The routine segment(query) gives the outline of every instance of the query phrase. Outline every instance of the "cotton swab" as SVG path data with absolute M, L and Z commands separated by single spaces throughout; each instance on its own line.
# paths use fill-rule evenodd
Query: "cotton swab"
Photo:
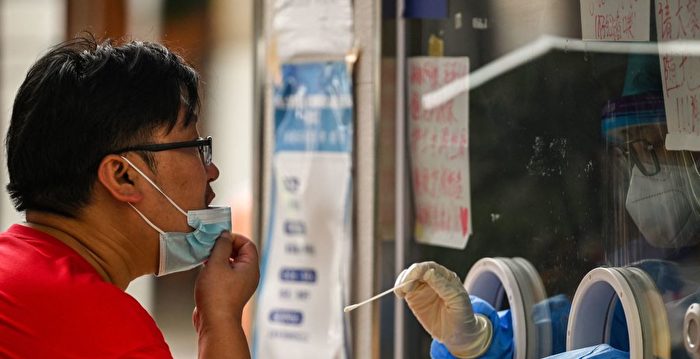
M 368 299 L 359 303 L 351 305 L 345 307 L 343 311 L 346 313 L 351 311 L 363 305 L 371 302 L 392 292 L 397 289 L 401 288 L 416 281 L 415 279 L 406 282 L 394 287 L 387 290 Z

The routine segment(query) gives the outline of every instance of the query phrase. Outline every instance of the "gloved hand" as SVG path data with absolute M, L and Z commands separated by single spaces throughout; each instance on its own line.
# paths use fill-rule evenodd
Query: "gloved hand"
M 509 309 L 504 310 L 497 312 L 489 303 L 474 295 L 470 295 L 470 298 L 474 312 L 486 316 L 491 323 L 493 328 L 493 335 L 487 351 L 479 356 L 479 359 L 506 359 L 513 358 L 514 346 L 514 342 L 511 313 Z M 456 359 L 443 344 L 436 340 L 432 341 L 430 353 L 432 359 Z
M 425 330 L 435 339 L 443 343 L 453 356 L 460 358 L 474 358 L 483 354 L 489 347 L 493 331 L 491 323 L 485 316 L 473 313 L 471 301 L 467 292 L 458 276 L 453 272 L 434 262 L 414 263 L 407 269 L 400 273 L 396 281 L 396 286 L 411 281 L 415 281 L 395 290 L 395 294 L 400 298 L 404 298 L 412 311 Z

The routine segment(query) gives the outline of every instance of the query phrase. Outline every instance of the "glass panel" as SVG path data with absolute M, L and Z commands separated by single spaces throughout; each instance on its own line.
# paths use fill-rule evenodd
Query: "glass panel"
M 598 266 L 633 266 L 646 271 L 665 301 L 670 328 L 673 358 L 687 357 L 681 338 L 684 312 L 696 298 L 700 281 L 699 253 L 700 233 L 700 173 L 696 164 L 700 156 L 693 151 L 669 150 L 666 146 L 666 109 L 664 105 L 662 74 L 669 74 L 657 52 L 654 1 L 650 1 L 650 19 L 647 23 L 651 41 L 638 43 L 641 47 L 613 41 L 581 42 L 581 2 L 545 0 L 523 2 L 514 0 L 469 1 L 447 0 L 447 14 L 441 18 L 411 18 L 406 20 L 406 61 L 423 56 L 469 57 L 470 84 L 468 113 L 455 113 L 469 118 L 469 162 L 472 234 L 464 250 L 419 244 L 415 241 L 416 197 L 414 192 L 410 200 L 406 264 L 434 260 L 465 278 L 472 265 L 483 257 L 523 257 L 535 266 L 548 296 L 563 295 L 570 301 L 584 275 Z M 407 309 L 404 337 L 406 358 L 426 358 L 430 352 L 431 339 Z M 383 56 L 390 59 L 394 54 L 395 21 L 384 18 Z M 391 286 L 390 265 L 382 271 L 382 286 Z M 389 244 L 380 254 L 383 260 L 393 261 L 394 251 Z M 542 51 L 542 35 L 557 36 L 553 44 Z M 679 15 L 687 25 L 693 9 L 684 6 Z M 406 92 L 406 123 L 414 109 Z M 626 350 L 627 341 L 617 339 L 610 344 Z M 686 116 L 699 116 L 694 102 Z M 691 70 L 685 73 L 689 82 L 699 74 Z M 377 194 L 380 202 L 388 195 L 379 189 Z M 411 149 L 407 147 L 405 155 L 411 164 Z M 392 329 L 382 325 L 382 336 Z M 382 348 L 392 344 L 382 338 Z M 390 308 L 381 307 L 383 318 Z M 394 105 L 383 99 L 382 107 Z M 508 300 L 504 302 L 500 309 L 508 309 Z M 414 172 L 406 178 L 415 179 Z

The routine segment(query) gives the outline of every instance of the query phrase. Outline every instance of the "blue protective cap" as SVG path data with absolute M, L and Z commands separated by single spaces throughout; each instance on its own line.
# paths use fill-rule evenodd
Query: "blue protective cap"
M 618 143 L 625 141 L 627 137 L 620 133 L 624 129 L 637 126 L 660 124 L 665 124 L 666 120 L 660 73 L 660 66 L 658 56 L 654 55 L 645 55 L 631 54 L 628 58 L 622 97 L 608 102 L 602 110 L 602 121 L 601 128 L 603 137 L 609 142 Z
M 621 97 L 621 98 L 609 101 L 603 108 L 601 129 L 603 137 L 609 142 L 616 143 L 620 143 L 626 140 L 626 136 L 621 133 L 622 130 L 637 126 L 657 124 L 665 124 L 666 120 L 663 96 L 661 92 L 650 92 L 641 94 Z

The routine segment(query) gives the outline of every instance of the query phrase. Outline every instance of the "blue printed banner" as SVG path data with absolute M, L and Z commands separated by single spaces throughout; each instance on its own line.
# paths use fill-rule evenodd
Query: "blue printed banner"
M 348 358 L 347 323 L 342 310 L 348 298 L 351 239 L 351 211 L 352 185 L 351 176 L 353 133 L 352 114 L 353 107 L 351 82 L 345 62 L 318 62 L 310 63 L 285 64 L 282 68 L 283 85 L 274 94 L 274 131 L 273 178 L 267 239 L 263 244 L 263 265 L 258 299 L 253 349 L 253 358 L 268 359 L 303 359 Z

